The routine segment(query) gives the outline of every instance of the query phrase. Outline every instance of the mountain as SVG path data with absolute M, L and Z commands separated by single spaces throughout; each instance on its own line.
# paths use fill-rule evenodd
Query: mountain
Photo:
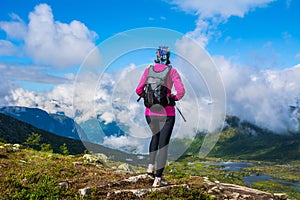
M 87 141 L 88 137 L 84 133 L 83 131 L 77 131 L 74 120 L 64 115 L 64 113 L 60 112 L 53 114 L 49 114 L 45 111 L 37 108 L 31 108 L 16 106 L 9 106 L 0 108 L 0 113 L 8 115 L 17 119 L 30 124 L 36 127 L 55 134 L 61 136 L 75 139 L 79 140 L 83 140 Z
M 99 144 L 103 143 L 103 138 L 105 137 L 114 136 L 118 137 L 126 134 L 123 130 L 116 122 L 112 122 L 107 124 L 99 119 L 90 119 L 79 124 L 78 124 L 72 119 L 68 117 L 62 112 L 52 113 L 48 113 L 42 109 L 36 108 L 32 108 L 17 106 L 8 106 L 0 108 L 0 113 L 2 113 L 15 118 L 22 121 L 30 124 L 36 127 L 55 134 L 61 136 L 81 140 L 87 141 Z
M 104 139 L 104 137 L 108 137 L 112 136 L 119 137 L 125 135 L 125 133 L 121 127 L 119 127 L 118 123 L 114 121 L 110 122 L 111 123 L 106 123 L 98 118 L 92 118 L 79 124 L 80 126 L 84 131 L 88 138 L 88 141 L 95 143 L 102 144 Z
M 246 121 L 241 121 L 237 116 L 228 116 L 226 120 L 226 125 L 221 133 L 217 143 L 208 155 L 210 157 L 216 157 L 228 159 L 262 160 L 279 161 L 300 160 L 300 133 L 287 133 L 277 134 L 267 129 L 262 128 Z M 192 155 L 198 155 L 202 143 L 205 137 L 206 133 L 199 132 L 195 137 L 193 141 L 181 158 Z
M 7 115 L 0 113 L 0 142 L 9 143 L 15 144 L 13 143 L 23 144 L 33 133 L 41 135 L 40 140 L 40 144 L 50 144 L 52 148 L 54 153 L 60 153 L 60 147 L 65 143 L 70 154 L 74 155 L 83 153 L 87 150 L 94 153 L 103 153 L 111 158 L 116 161 L 127 162 L 129 160 L 136 165 L 145 165 L 145 161 L 142 157 L 144 156 L 138 155 L 130 154 L 117 150 L 108 148 L 101 145 L 96 144 L 88 142 L 60 136 L 46 131 L 33 126 L 27 123 L 16 119 Z

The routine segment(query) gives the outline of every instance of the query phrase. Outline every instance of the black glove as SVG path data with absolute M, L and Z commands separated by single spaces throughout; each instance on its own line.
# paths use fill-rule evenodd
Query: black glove
M 176 105 L 175 99 L 171 97 L 169 97 L 169 104 L 167 105 L 174 106 Z

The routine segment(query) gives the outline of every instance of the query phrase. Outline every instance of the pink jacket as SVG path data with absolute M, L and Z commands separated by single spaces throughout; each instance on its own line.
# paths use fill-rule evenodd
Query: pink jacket
M 167 87 L 171 90 L 174 84 L 174 89 L 176 90 L 176 94 L 171 94 L 171 92 L 167 95 L 172 98 L 176 101 L 180 100 L 184 95 L 185 93 L 185 89 L 180 76 L 176 69 L 175 68 L 171 68 L 167 80 Z M 145 115 L 148 116 L 175 116 L 175 110 L 174 106 L 166 106 L 164 111 L 158 112 L 153 112 L 148 108 L 145 109 Z M 144 72 L 136 89 L 136 91 L 137 95 L 141 96 L 143 94 L 145 83 L 146 83 L 149 70 L 149 66 L 148 68 L 146 68 Z M 162 71 L 168 66 L 161 64 L 155 64 L 154 69 L 156 71 Z

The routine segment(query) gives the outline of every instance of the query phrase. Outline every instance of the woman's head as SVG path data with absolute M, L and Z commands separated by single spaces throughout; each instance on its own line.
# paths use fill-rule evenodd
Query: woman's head
M 158 47 L 160 48 L 156 49 L 156 53 L 157 59 L 155 61 L 156 63 L 169 64 L 170 64 L 170 59 L 169 61 L 170 55 L 170 51 L 168 47 L 166 46 L 160 46 Z

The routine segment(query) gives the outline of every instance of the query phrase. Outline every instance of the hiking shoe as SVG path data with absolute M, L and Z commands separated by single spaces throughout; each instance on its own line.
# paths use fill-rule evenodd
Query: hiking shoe
M 160 177 L 155 177 L 154 182 L 152 186 L 155 187 L 159 187 L 168 185 L 168 182 L 164 180 Z
M 151 178 L 155 179 L 154 178 L 154 165 L 153 164 L 149 164 L 148 166 L 147 173 L 150 177 Z

